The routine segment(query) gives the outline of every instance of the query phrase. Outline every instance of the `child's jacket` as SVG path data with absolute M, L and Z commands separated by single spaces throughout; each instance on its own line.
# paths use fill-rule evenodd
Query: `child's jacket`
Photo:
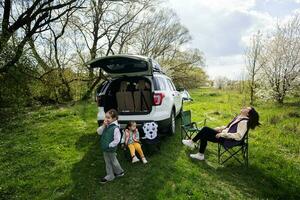
M 135 142 L 139 142 L 139 134 L 138 129 L 136 129 L 133 131 L 126 129 L 125 132 L 125 143 L 129 144 L 133 144 Z
M 106 127 L 101 127 L 98 133 L 101 135 L 100 142 L 101 149 L 105 152 L 116 152 L 117 148 L 117 144 L 119 143 L 120 139 L 120 134 L 119 130 L 117 131 L 115 131 L 116 128 L 119 129 L 118 125 L 116 123 L 112 123 Z M 116 133 L 114 132 L 119 132 L 119 134 L 117 138 L 116 137 Z

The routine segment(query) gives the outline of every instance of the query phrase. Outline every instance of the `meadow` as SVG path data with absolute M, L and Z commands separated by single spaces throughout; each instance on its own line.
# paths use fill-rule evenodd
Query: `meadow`
M 105 167 L 103 157 L 99 147 L 99 137 L 95 132 L 97 127 L 96 118 L 97 108 L 95 102 L 83 102 L 72 105 L 43 107 L 36 109 L 29 109 L 1 123 L 0 128 L 0 199 L 104 199 L 163 199 L 296 199 L 300 199 L 300 104 L 299 99 L 289 98 L 283 106 L 270 102 L 257 101 L 255 107 L 260 114 L 262 126 L 249 132 L 249 167 L 242 166 L 238 163 L 231 161 L 224 165 L 219 165 L 217 161 L 217 145 L 209 143 L 206 158 L 203 162 L 191 160 L 188 155 L 198 150 L 192 151 L 182 145 L 180 139 L 180 119 L 177 119 L 177 132 L 174 136 L 162 138 L 160 151 L 147 156 L 149 163 L 145 165 L 141 163 L 131 164 L 120 149 L 118 153 L 118 158 L 125 171 L 125 176 L 103 185 L 99 181 L 105 174 Z M 189 92 L 195 101 L 184 103 L 184 110 L 192 110 L 193 121 L 201 121 L 207 118 L 207 126 L 213 127 L 226 124 L 238 113 L 241 107 L 247 105 L 248 99 L 237 91 L 226 91 L 211 89 L 196 89 Z

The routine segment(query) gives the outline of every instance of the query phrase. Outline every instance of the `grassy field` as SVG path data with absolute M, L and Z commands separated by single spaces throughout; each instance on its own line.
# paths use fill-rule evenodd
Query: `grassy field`
M 285 105 L 281 106 L 275 104 L 260 102 L 256 107 L 261 116 L 262 127 L 250 132 L 250 164 L 248 168 L 241 166 L 233 161 L 223 166 L 217 163 L 217 145 L 209 143 L 207 151 L 206 161 L 202 162 L 192 160 L 187 156 L 192 152 L 182 145 L 180 141 L 179 126 L 177 126 L 177 135 L 163 139 L 160 152 L 148 156 L 149 164 L 145 165 L 140 163 L 132 164 L 125 158 L 123 152 L 119 152 L 118 157 L 122 166 L 126 171 L 126 175 L 112 182 L 102 185 L 98 182 L 105 174 L 105 168 L 103 158 L 99 146 L 99 136 L 95 133 L 96 127 L 96 105 L 92 103 L 82 103 L 74 106 L 56 107 L 45 107 L 23 114 L 16 118 L 0 125 L 0 199 L 127 199 L 223 199 L 300 199 L 300 102 L 290 98 Z M 184 110 L 192 109 L 193 121 L 200 121 L 207 117 L 207 125 L 212 127 L 225 124 L 237 113 L 246 101 L 242 94 L 231 91 L 220 91 L 209 89 L 198 89 L 190 92 L 195 101 L 185 104 Z

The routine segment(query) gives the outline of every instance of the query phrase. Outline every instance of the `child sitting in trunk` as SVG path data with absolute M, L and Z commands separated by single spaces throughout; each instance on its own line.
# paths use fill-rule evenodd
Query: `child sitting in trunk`
M 147 162 L 147 161 L 143 153 L 139 139 L 139 133 L 137 128 L 136 127 L 136 122 L 131 121 L 131 122 L 128 123 L 125 129 L 125 145 L 129 148 L 132 160 L 132 163 L 138 162 L 140 160 L 136 157 L 135 152 L 136 150 L 139 154 L 141 158 L 143 163 L 146 164 Z

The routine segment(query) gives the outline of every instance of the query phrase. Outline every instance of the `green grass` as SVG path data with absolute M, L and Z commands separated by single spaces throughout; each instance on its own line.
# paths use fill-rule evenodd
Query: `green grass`
M 284 199 L 300 199 L 300 181 L 300 103 L 291 98 L 285 105 L 281 106 L 270 103 L 258 102 L 257 109 L 261 116 L 262 127 L 250 132 L 250 166 L 246 168 L 234 162 L 230 162 L 224 166 L 217 163 L 217 145 L 209 143 L 205 162 L 192 161 L 188 156 L 192 152 L 180 144 L 179 128 L 177 125 L 177 135 L 163 139 L 160 152 L 148 156 L 148 164 L 131 164 L 120 151 L 118 155 L 119 161 L 126 172 L 125 176 L 104 185 L 99 184 L 99 179 L 105 175 L 104 161 L 99 146 L 99 136 L 95 133 L 96 127 L 96 106 L 92 103 L 83 103 L 59 108 L 55 107 L 46 107 L 21 115 L 13 121 L 1 125 L 0 132 L 0 199 L 164 199 Z M 226 124 L 237 113 L 247 100 L 237 92 L 231 91 L 220 91 L 209 89 L 198 89 L 190 92 L 195 101 L 186 103 L 184 109 L 192 109 L 193 121 L 201 121 L 206 117 L 207 125 L 212 127 Z

